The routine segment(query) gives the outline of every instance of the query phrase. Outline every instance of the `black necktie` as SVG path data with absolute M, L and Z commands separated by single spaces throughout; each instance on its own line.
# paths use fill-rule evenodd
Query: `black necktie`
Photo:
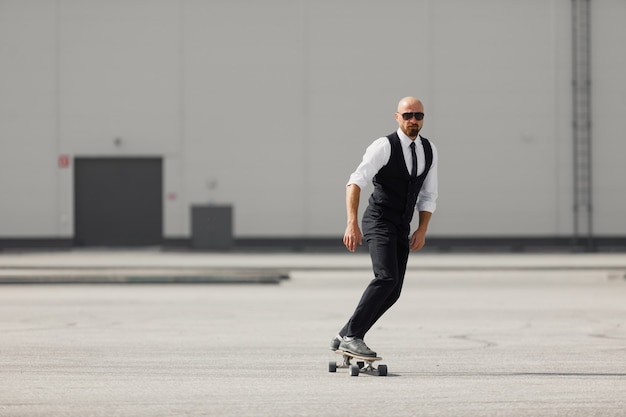
M 417 157 L 415 149 L 415 142 L 411 142 L 410 146 L 411 150 L 412 158 L 412 167 L 411 176 L 413 177 L 417 177 Z

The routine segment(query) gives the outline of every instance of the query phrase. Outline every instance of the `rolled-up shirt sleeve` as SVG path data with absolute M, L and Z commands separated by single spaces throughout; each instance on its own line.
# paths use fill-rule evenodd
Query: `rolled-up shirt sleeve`
M 356 169 L 350 176 L 349 180 L 346 186 L 352 184 L 359 186 L 359 188 L 363 189 L 370 184 L 373 178 L 377 173 L 389 160 L 391 152 L 391 147 L 386 137 L 381 137 L 372 143 L 366 150 L 361 162 Z
M 436 206 L 436 202 L 438 195 L 438 153 L 436 147 L 431 143 L 433 154 L 433 162 L 421 188 L 416 205 L 416 211 L 426 211 L 434 213 Z

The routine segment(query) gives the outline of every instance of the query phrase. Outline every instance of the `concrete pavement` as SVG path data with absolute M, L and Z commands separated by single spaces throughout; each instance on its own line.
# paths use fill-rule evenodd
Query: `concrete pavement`
M 0 268 L 9 276 L 16 271 L 52 271 L 59 269 L 83 272 L 122 269 L 133 272 L 144 268 L 159 272 L 182 270 L 285 271 L 289 277 L 273 285 L 183 285 L 174 281 L 129 286 L 102 280 L 99 285 L 1 284 L 0 290 L 0 416 L 382 416 L 623 416 L 626 405 L 626 290 L 624 255 L 533 255 L 413 255 L 401 299 L 368 334 L 367 343 L 381 355 L 389 369 L 388 377 L 348 376 L 346 372 L 328 373 L 328 361 L 341 359 L 327 349 L 330 339 L 348 317 L 370 277 L 368 257 L 357 254 L 314 255 L 300 254 L 168 254 L 147 252 L 0 254 Z
M 0 283 L 80 282 L 201 282 L 244 281 L 248 279 L 254 283 L 257 277 L 262 282 L 277 282 L 288 277 L 289 272 L 295 270 L 371 270 L 369 256 L 365 253 L 273 253 L 166 252 L 150 250 L 79 250 L 73 251 L 0 253 Z M 626 253 L 543 254 L 446 254 L 420 253 L 410 257 L 408 270 L 434 271 L 539 270 L 603 271 L 612 278 L 623 278 L 626 273 Z

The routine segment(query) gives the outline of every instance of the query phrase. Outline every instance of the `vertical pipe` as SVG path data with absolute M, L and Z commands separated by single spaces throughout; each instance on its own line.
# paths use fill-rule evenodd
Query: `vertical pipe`
M 585 62 L 586 66 L 586 100 L 587 118 L 586 116 L 587 146 L 588 185 L 587 190 L 587 223 L 588 227 L 587 236 L 587 246 L 590 251 L 594 249 L 593 213 L 593 190 L 592 139 L 592 104 L 591 97 L 592 93 L 591 78 L 591 13 L 590 0 L 584 0 L 585 6 L 585 38 L 586 52 L 585 50 L 586 60 Z

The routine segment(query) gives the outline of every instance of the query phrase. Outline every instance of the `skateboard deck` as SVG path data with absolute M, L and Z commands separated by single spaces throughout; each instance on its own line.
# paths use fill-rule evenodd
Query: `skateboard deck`
M 339 363 L 334 361 L 329 362 L 329 372 L 335 372 L 339 368 L 345 368 L 349 369 L 349 376 L 357 376 L 361 373 L 363 373 L 380 376 L 386 376 L 388 371 L 387 366 L 382 364 L 374 367 L 374 362 L 382 360 L 382 357 L 371 357 L 356 355 L 339 349 L 334 352 L 343 356 L 343 362 Z M 355 364 L 352 363 L 352 359 L 357 360 Z

